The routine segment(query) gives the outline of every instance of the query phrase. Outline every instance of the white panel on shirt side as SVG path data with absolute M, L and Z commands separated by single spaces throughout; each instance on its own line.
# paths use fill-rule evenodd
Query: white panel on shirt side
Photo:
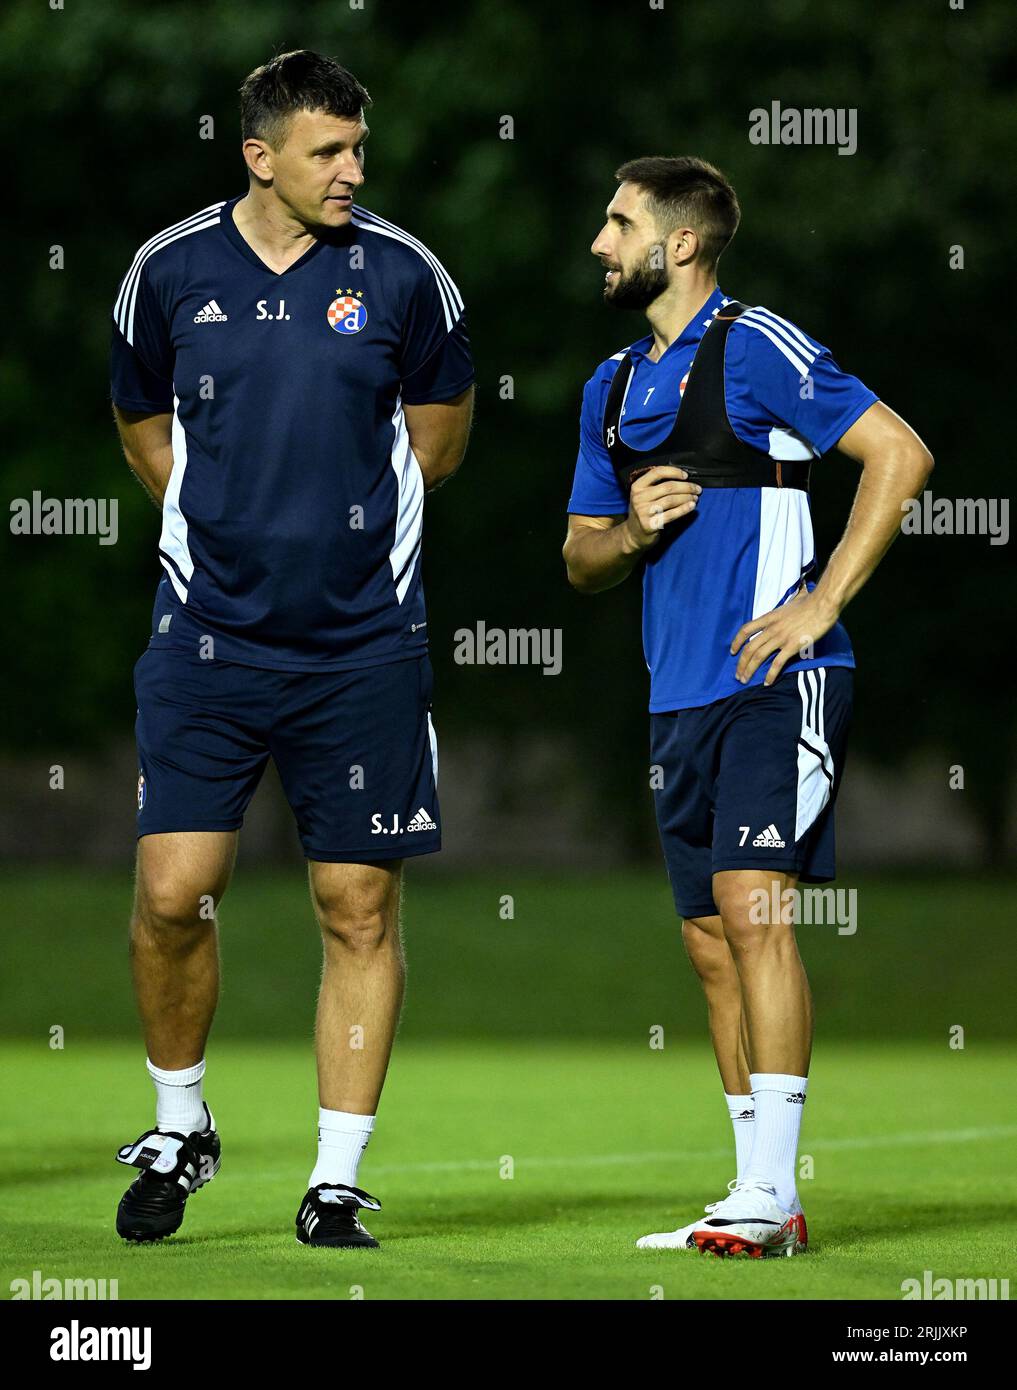
M 173 462 L 163 501 L 160 549 L 174 561 L 189 586 L 194 572 L 194 563 L 188 545 L 188 525 L 180 504 L 182 484 L 188 461 L 186 433 L 178 415 L 179 400 L 175 395 L 171 434 L 171 441 Z M 160 555 L 160 560 L 180 601 L 187 603 L 188 591 L 171 565 Z
M 794 488 L 762 487 L 760 491 L 760 528 L 755 587 L 751 617 L 756 617 L 773 610 L 800 578 L 803 572 L 814 560 L 814 539 L 807 492 Z
M 768 450 L 771 458 L 783 461 L 806 460 L 820 456 L 808 440 L 790 427 L 775 427 L 770 430 Z
M 392 418 L 394 435 L 390 458 L 397 482 L 397 514 L 392 548 L 389 556 L 393 577 L 397 581 L 397 601 L 402 604 L 417 568 L 418 558 L 407 568 L 407 562 L 421 547 L 425 490 L 422 472 L 411 445 L 400 395 Z

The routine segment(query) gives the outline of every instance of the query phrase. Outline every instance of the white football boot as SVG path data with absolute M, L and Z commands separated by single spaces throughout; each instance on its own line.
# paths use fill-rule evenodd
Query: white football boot
M 691 1233 L 692 1244 L 700 1251 L 722 1256 L 744 1255 L 753 1258 L 788 1256 L 804 1253 L 807 1248 L 807 1230 L 803 1212 L 786 1211 L 777 1201 L 774 1186 L 749 1181 L 736 1186 L 729 1196 L 709 1209 L 709 1215 L 696 1224 Z
M 637 1240 L 636 1247 L 643 1249 L 696 1249 L 693 1233 L 701 1224 L 701 1219 L 670 1232 L 664 1232 L 649 1234 Z M 706 1214 L 711 1214 L 722 1204 L 718 1201 L 707 1205 L 704 1210 Z M 729 1192 L 733 1192 L 737 1185 L 737 1179 L 732 1179 L 728 1185 Z

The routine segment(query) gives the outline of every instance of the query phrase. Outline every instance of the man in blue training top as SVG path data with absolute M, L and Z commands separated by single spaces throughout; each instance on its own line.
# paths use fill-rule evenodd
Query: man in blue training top
M 701 1220 L 638 1240 L 643 1248 L 696 1248 L 720 1254 L 789 1255 L 806 1250 L 807 1230 L 796 1188 L 796 1156 L 812 1043 L 812 1000 L 793 932 L 793 888 L 834 877 L 833 807 L 845 756 L 854 657 L 839 615 L 877 566 L 899 529 L 903 503 L 920 493 L 932 467 L 932 457 L 912 430 L 857 379 L 842 372 L 824 347 L 776 313 L 729 299 L 718 287 L 715 268 L 740 219 L 735 191 L 719 171 L 700 159 L 649 157 L 622 165 L 606 222 L 591 248 L 605 268 L 605 302 L 645 312 L 651 332 L 602 364 L 584 388 L 580 440 L 564 554 L 571 584 L 586 594 L 608 589 L 643 567 L 643 645 L 650 673 L 652 776 L 659 830 L 686 949 L 707 995 L 711 1036 L 734 1129 L 738 1172 L 727 1196 L 709 1206 Z M 847 529 L 821 576 L 817 571 L 808 495 L 810 462 L 835 446 L 863 466 Z
M 179 1228 L 187 1198 L 220 1167 L 220 1139 L 202 1094 L 205 1048 L 218 996 L 216 909 L 229 883 L 244 813 L 271 755 L 296 818 L 325 949 L 316 1028 L 319 1101 L 318 1156 L 296 1218 L 297 1240 L 315 1246 L 374 1246 L 357 1213 L 380 1205 L 355 1183 L 372 1129 L 404 991 L 398 908 L 402 859 L 440 849 L 436 748 L 420 559 L 424 495 L 459 468 L 473 411 L 473 373 L 460 293 L 436 257 L 414 237 L 352 201 L 364 178 L 367 90 L 334 60 L 300 50 L 279 56 L 247 77 L 240 92 L 248 192 L 187 217 L 144 243 L 123 280 L 115 305 L 111 362 L 114 411 L 128 463 L 162 508 L 161 565 L 149 645 L 137 664 L 138 854 L 131 946 L 134 981 L 157 1099 L 156 1127 L 119 1151 L 118 1160 L 143 1170 L 119 1203 L 117 1230 L 127 1241 L 157 1240 Z

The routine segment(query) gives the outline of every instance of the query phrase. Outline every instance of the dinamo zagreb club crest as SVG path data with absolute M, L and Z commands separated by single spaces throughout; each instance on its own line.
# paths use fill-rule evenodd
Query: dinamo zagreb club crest
M 344 294 L 337 291 L 338 297 L 332 301 L 327 310 L 327 319 L 332 329 L 337 332 L 350 335 L 360 332 L 366 324 L 368 315 L 366 306 L 362 301 L 362 291 L 353 292 L 351 288 Z

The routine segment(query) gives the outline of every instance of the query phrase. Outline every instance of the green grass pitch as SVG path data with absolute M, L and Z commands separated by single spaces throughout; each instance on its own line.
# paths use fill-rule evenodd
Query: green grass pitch
M 708 1052 L 689 1043 L 656 1053 L 644 1046 L 519 1042 L 410 1044 L 399 1050 L 361 1180 L 385 1205 L 368 1223 L 383 1244 L 376 1252 L 312 1250 L 296 1244 L 292 1224 L 313 1156 L 315 1102 L 309 1046 L 225 1044 L 212 1050 L 207 1091 L 223 1136 L 223 1167 L 214 1182 L 191 1198 L 181 1232 L 159 1245 L 127 1247 L 113 1234 L 114 1207 L 132 1174 L 111 1160 L 116 1147 L 149 1123 L 150 1091 L 137 1045 L 105 1041 L 62 1053 L 8 1044 L 1 1055 L 9 1086 L 3 1154 L 4 1297 L 15 1278 L 117 1278 L 120 1298 L 610 1299 L 899 1298 L 906 1277 L 1010 1277 L 1014 1244 L 1012 1070 L 1006 1051 L 989 1047 L 975 1059 L 913 1044 L 828 1046 L 815 1066 L 802 1146 L 815 1176 L 800 1183 L 814 1247 L 808 1257 L 762 1262 L 719 1260 L 689 1252 L 642 1252 L 633 1247 L 638 1235 L 684 1222 L 720 1193 L 733 1170 L 728 1123 Z
M 208 1055 L 207 1094 L 224 1139 L 222 1172 L 190 1201 L 182 1231 L 159 1246 L 127 1247 L 113 1233 L 115 1206 L 133 1173 L 112 1161 L 116 1149 L 153 1123 L 154 1107 L 130 994 L 125 935 L 131 875 L 25 871 L 6 876 L 0 974 L 0 1070 L 4 1077 L 4 1122 L 0 1129 L 0 1297 L 23 1277 L 118 1279 L 120 1298 L 322 1299 L 899 1299 L 904 1278 L 1011 1278 L 1017 1221 L 1011 984 L 999 963 L 1012 953 L 1011 880 L 902 876 L 857 881 L 857 932 L 802 926 L 798 935 L 816 995 L 818 1031 L 801 1151 L 811 1162 L 800 1184 L 813 1247 L 804 1259 L 740 1262 L 633 1248 L 637 1236 L 692 1220 L 734 1174 L 730 1127 L 706 1035 L 703 1000 L 682 951 L 663 871 L 582 877 L 499 872 L 452 876 L 410 865 L 405 912 L 410 988 L 400 1036 L 361 1181 L 385 1207 L 366 1222 L 383 1243 L 377 1252 L 310 1250 L 295 1243 L 292 1224 L 314 1156 L 316 1101 L 311 1033 L 320 954 L 301 873 L 259 874 L 242 861 L 222 911 L 223 996 Z M 650 1048 L 650 1029 L 664 1026 L 663 1050 Z M 963 1049 L 949 1046 L 955 1026 L 964 1027 Z M 49 1047 L 53 1027 L 63 1028 L 63 1048 Z

